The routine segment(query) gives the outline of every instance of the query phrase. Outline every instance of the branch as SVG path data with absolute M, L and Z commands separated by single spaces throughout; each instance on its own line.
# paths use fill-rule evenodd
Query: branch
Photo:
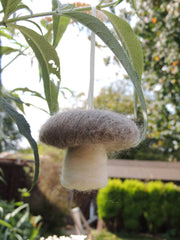
M 58 15 L 62 15 L 70 11 L 89 11 L 93 8 L 91 6 L 88 6 L 84 7 L 80 7 L 72 9 L 68 9 L 68 8 L 63 9 L 59 8 L 54 11 L 39 13 L 31 15 L 27 15 L 20 17 L 13 18 L 9 19 L 5 22 L 4 21 L 0 21 L 0 26 L 4 26 L 6 27 L 8 23 L 13 23 L 24 20 L 40 17 Z M 119 1 L 115 1 L 117 2 L 114 2 L 102 5 L 98 4 L 96 7 L 96 9 L 101 10 L 101 9 L 116 5 Z

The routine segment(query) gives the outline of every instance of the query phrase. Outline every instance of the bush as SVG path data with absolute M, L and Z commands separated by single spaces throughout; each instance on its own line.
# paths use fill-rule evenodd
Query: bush
M 166 226 L 169 226 L 172 230 L 175 229 L 180 229 L 180 192 L 179 187 L 178 187 L 172 183 L 168 183 L 164 185 L 165 189 L 164 193 L 165 195 L 164 208 L 165 213 L 166 211 Z
M 100 190 L 100 194 L 98 194 L 97 199 L 98 209 L 98 213 L 100 218 L 111 218 L 117 215 L 117 212 L 119 212 L 123 205 L 123 195 L 124 193 L 122 181 L 118 179 L 114 179 L 116 180 L 111 181 L 110 180 L 107 186 L 107 187 Z
M 98 214 L 100 218 L 105 220 L 106 224 L 108 227 L 108 229 L 112 231 L 116 231 L 119 226 L 122 222 L 122 219 L 121 210 L 123 206 L 123 197 L 124 193 L 122 181 L 118 179 L 114 179 L 113 181 L 109 181 L 107 187 L 100 190 L 100 191 L 97 197 L 98 213 Z
M 144 210 L 146 207 L 147 197 L 147 193 L 145 184 L 143 182 L 136 180 L 126 180 L 123 185 L 124 191 L 125 192 L 124 197 L 123 216 L 124 225 L 127 230 L 134 231 L 138 231 L 143 230 L 143 226 L 141 222 L 143 221 L 143 214 Z
M 152 181 L 147 184 L 137 180 L 126 180 L 123 182 L 120 180 L 114 179 L 109 181 L 108 186 L 100 190 L 99 190 L 97 198 L 98 212 L 99 218 L 103 219 L 107 226 L 109 230 L 116 230 L 137 231 L 157 233 L 162 232 L 172 232 L 178 234 L 180 229 L 180 188 L 172 183 L 167 183 L 165 184 L 160 181 Z
M 0 240 L 6 240 L 4 239 L 13 240 L 17 239 L 20 240 L 24 240 L 29 239 L 34 240 L 38 240 L 40 236 L 39 235 L 39 226 L 35 224 L 37 219 L 39 220 L 41 218 L 30 217 L 29 205 L 27 203 L 19 202 L 15 202 L 13 201 L 9 202 L 2 200 L 0 200 Z
M 148 203 L 147 201 L 148 207 L 146 208 L 145 217 L 146 218 L 148 225 L 149 231 L 152 232 L 156 233 L 157 232 L 162 232 L 162 229 L 164 224 L 166 220 L 166 212 L 164 208 L 165 194 L 165 190 L 164 185 L 162 182 L 158 181 L 154 182 L 150 182 L 147 184 L 148 198 Z

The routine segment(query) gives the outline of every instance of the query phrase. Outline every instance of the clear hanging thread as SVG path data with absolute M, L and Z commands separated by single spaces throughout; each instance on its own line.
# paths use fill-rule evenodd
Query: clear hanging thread
M 91 41 L 90 58 L 90 79 L 89 86 L 88 99 L 87 108 L 90 109 L 94 109 L 94 86 L 95 70 L 95 34 L 92 30 L 91 35 Z M 96 6 L 92 6 L 92 16 L 96 16 Z

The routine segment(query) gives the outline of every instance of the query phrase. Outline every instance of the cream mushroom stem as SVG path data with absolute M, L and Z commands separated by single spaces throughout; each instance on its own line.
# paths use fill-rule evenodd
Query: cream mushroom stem
M 108 182 L 107 163 L 107 156 L 105 148 L 102 144 L 88 144 L 86 145 L 82 145 L 74 147 L 69 147 L 67 150 L 63 165 L 61 177 L 61 183 L 65 188 L 72 189 L 80 191 L 87 191 L 101 188 L 106 186 Z

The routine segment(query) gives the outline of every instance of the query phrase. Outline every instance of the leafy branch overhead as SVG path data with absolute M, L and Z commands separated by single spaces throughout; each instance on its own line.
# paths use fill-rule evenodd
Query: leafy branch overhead
M 91 6 L 87 5 L 83 6 L 70 5 L 66 4 L 60 4 L 57 0 L 52 0 L 52 11 L 44 13 L 34 14 L 31 11 L 28 6 L 24 5 L 21 0 L 1 0 L 3 16 L 0 25 L 3 33 L 7 32 L 4 26 L 8 29 L 14 29 L 19 30 L 24 37 L 28 45 L 33 51 L 39 63 L 43 82 L 45 99 L 46 101 L 51 115 L 58 111 L 58 97 L 60 89 L 60 83 L 61 79 L 60 72 L 60 61 L 55 48 L 57 47 L 70 22 L 70 19 L 77 21 L 93 31 L 112 51 L 123 66 L 128 74 L 134 86 L 141 105 L 144 118 L 144 129 L 140 141 L 142 141 L 145 136 L 147 125 L 147 117 L 145 100 L 141 86 L 141 77 L 143 70 L 143 56 L 141 46 L 138 39 L 128 23 L 124 20 L 109 12 L 102 9 L 109 7 L 114 7 L 122 1 L 111 2 L 106 4 L 105 1 L 101 1 L 96 7 L 100 11 L 107 16 L 115 31 L 116 35 L 113 34 L 106 25 L 97 18 L 90 15 Z M 33 148 L 36 168 L 35 171 L 34 184 L 38 178 L 39 164 L 39 160 L 37 146 L 36 142 L 32 139 L 29 126 L 24 117 L 17 112 L 16 110 L 11 108 L 2 98 L 1 101 L 1 107 L 14 119 L 18 126 L 20 131 L 28 140 Z M 48 16 L 52 16 L 52 27 L 48 30 L 53 33 L 51 41 L 46 40 L 42 33 L 41 28 L 37 23 L 31 20 L 37 17 L 46 17 Z M 38 32 L 31 29 L 25 26 L 18 23 L 20 21 L 27 21 L 27 20 L 38 27 Z M 26 15 L 16 16 L 16 12 L 24 8 L 30 11 L 30 15 Z M 2 54 L 8 54 L 18 50 L 7 47 L 4 46 Z M 33 93 L 33 91 L 26 88 L 25 91 L 28 92 Z M 39 95 L 35 92 L 36 96 Z M 43 98 L 40 94 L 39 97 Z M 22 123 L 23 129 L 21 126 Z

